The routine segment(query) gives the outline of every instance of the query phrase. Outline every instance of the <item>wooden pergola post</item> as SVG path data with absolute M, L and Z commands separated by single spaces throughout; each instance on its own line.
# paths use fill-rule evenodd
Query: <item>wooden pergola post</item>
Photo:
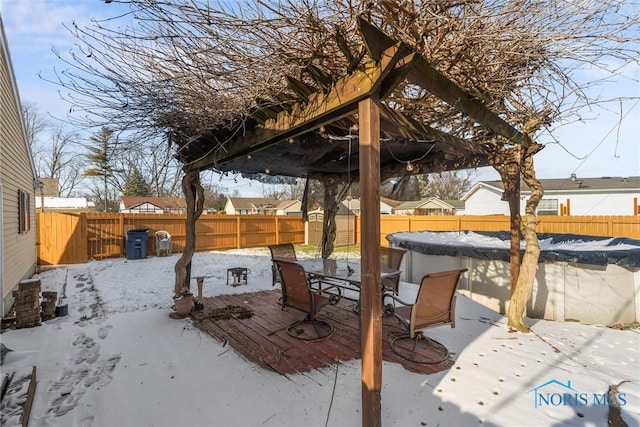
M 368 98 L 359 102 L 359 157 L 361 204 L 361 253 L 362 275 L 360 299 L 360 319 L 362 366 L 361 378 L 362 386 L 362 425 L 369 427 L 381 427 L 382 342 L 382 322 L 380 262 L 380 111 L 375 99 Z

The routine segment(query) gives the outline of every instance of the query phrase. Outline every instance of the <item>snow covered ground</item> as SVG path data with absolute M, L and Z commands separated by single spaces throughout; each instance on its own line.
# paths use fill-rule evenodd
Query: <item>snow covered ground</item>
M 355 360 L 308 373 L 282 376 L 253 364 L 193 326 L 189 319 L 172 320 L 173 266 L 180 255 L 140 260 L 114 259 L 61 267 L 39 274 L 44 290 L 65 291 L 70 315 L 45 322 L 40 327 L 7 331 L 0 336 L 2 343 L 13 351 L 6 354 L 1 372 L 20 371 L 37 366 L 37 388 L 29 426 L 361 426 L 360 360 Z M 630 426 L 640 426 L 640 329 L 619 330 L 576 323 L 560 323 L 530 319 L 531 334 L 508 333 L 504 317 L 464 297 L 458 297 L 456 329 L 446 327 L 431 329 L 428 334 L 450 348 L 455 363 L 449 370 L 431 375 L 411 373 L 398 364 L 383 363 L 382 424 L 388 426 L 557 426 L 561 425 L 606 426 L 610 407 L 604 399 L 610 386 L 619 384 L 617 396 L 622 419 Z M 192 277 L 204 276 L 204 296 L 271 290 L 271 265 L 267 248 L 218 252 L 197 253 L 194 257 Z M 247 286 L 226 286 L 226 268 L 239 266 L 250 268 Z M 416 293 L 416 285 L 402 283 L 401 294 L 406 297 Z M 3 407 L 4 426 L 17 425 L 17 418 L 7 416 L 9 407 Z

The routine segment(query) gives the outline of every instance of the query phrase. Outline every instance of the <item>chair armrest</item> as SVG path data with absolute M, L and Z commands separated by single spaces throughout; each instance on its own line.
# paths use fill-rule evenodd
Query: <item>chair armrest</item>
M 342 297 L 342 290 L 339 286 L 335 285 L 330 285 L 332 286 L 321 288 L 314 288 L 310 286 L 308 287 L 311 292 L 319 294 L 324 294 L 328 295 L 331 305 L 335 305 L 338 304 Z M 326 292 L 333 289 L 337 289 L 337 294 L 334 292 Z
M 408 306 L 414 304 L 413 302 L 407 302 L 401 299 L 396 295 L 392 292 L 384 292 L 383 295 L 383 305 L 386 298 L 390 298 L 397 302 L 401 303 L 403 305 Z

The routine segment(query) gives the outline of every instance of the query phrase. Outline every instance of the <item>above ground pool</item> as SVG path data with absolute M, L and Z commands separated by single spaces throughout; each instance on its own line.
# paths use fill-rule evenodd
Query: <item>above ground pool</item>
M 610 238 L 564 234 L 538 234 L 541 251 L 532 295 L 527 308 L 527 317 L 564 321 L 577 321 L 593 324 L 626 324 L 640 321 L 640 241 L 626 238 Z M 397 232 L 386 237 L 390 245 L 407 249 L 403 267 L 403 280 L 417 284 L 426 273 L 464 267 L 469 269 L 459 284 L 460 293 L 504 315 L 510 296 L 510 263 L 509 259 L 510 237 L 508 232 L 424 232 Z M 521 254 L 525 245 L 524 239 L 521 243 Z

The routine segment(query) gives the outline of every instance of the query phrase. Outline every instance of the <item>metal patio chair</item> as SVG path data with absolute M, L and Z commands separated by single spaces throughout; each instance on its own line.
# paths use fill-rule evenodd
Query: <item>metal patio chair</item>
M 305 317 L 287 326 L 286 331 L 290 336 L 307 341 L 312 341 L 329 338 L 334 333 L 334 327 L 328 322 L 315 317 L 325 306 L 338 304 L 340 297 L 339 289 L 337 294 L 324 294 L 325 288 L 321 291 L 311 288 L 306 272 L 299 263 L 279 259 L 274 259 L 274 263 L 281 277 L 282 295 L 280 302 L 283 310 L 288 307 L 307 313 Z
M 297 258 L 294 245 L 291 243 L 283 243 L 285 244 L 272 245 L 268 246 L 270 251 L 272 260 L 281 259 L 294 262 L 297 261 Z M 272 285 L 274 286 L 278 283 L 280 283 L 280 275 L 274 263 L 272 262 Z
M 449 351 L 444 345 L 424 335 L 423 330 L 444 325 L 455 327 L 455 314 L 456 290 L 459 279 L 468 269 L 460 269 L 427 274 L 422 279 L 415 302 L 411 304 L 403 301 L 390 291 L 383 296 L 398 302 L 403 305 L 396 307 L 392 304 L 385 305 L 385 312 L 395 316 L 405 328 L 407 333 L 397 336 L 391 340 L 392 350 L 400 357 L 406 360 L 424 364 L 436 364 L 447 360 L 449 356 Z M 416 352 L 417 346 L 423 340 L 428 347 L 426 351 Z M 435 356 L 430 355 L 435 352 Z
M 155 246 L 156 250 L 156 255 L 159 257 L 163 250 L 168 257 L 172 254 L 172 246 L 171 235 L 168 231 L 160 230 L 154 233 Z
M 385 247 L 380 247 L 381 266 L 386 267 L 392 270 L 398 270 L 398 273 L 392 276 L 383 277 L 382 282 L 383 292 L 391 291 L 396 295 L 398 295 L 398 290 L 401 273 L 400 270 L 403 258 L 407 251 L 401 248 Z
M 393 275 L 386 276 L 381 279 L 382 291 L 383 294 L 390 291 L 397 296 L 398 294 L 399 285 L 401 273 L 400 269 L 403 258 L 407 251 L 401 248 L 385 247 L 380 247 L 380 253 L 381 267 L 385 267 L 391 270 L 396 270 L 399 272 Z M 359 313 L 360 305 L 359 300 L 353 307 L 354 312 Z

